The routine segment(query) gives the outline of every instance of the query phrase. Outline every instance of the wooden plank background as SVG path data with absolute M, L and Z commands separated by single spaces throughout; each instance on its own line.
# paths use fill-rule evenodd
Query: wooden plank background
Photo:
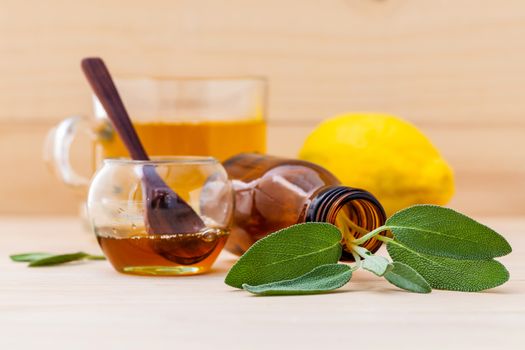
M 0 0 L 0 158 L 3 163 L 0 174 L 0 214 L 75 214 L 79 199 L 50 175 L 41 161 L 43 140 L 48 129 L 61 119 L 73 113 L 90 114 L 89 90 L 79 70 L 79 60 L 86 55 L 102 55 L 116 75 L 262 75 L 270 79 L 269 148 L 270 153 L 294 156 L 304 138 L 320 120 L 344 111 L 374 110 L 397 114 L 413 122 L 429 135 L 455 169 L 457 178 L 457 193 L 452 205 L 473 215 L 525 215 L 525 3 L 521 0 L 382 0 L 291 0 L 283 1 L 211 0 L 203 1 L 159 0 L 75 0 L 18 1 Z

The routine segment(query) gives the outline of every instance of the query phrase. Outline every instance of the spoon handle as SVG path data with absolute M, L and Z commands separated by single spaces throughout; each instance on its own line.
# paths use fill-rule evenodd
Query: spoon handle
M 81 63 L 82 69 L 95 94 L 106 111 L 108 116 L 114 125 L 117 132 L 129 151 L 132 159 L 137 160 L 150 160 L 144 148 L 140 141 L 113 81 L 109 72 L 102 59 L 96 57 L 83 59 Z

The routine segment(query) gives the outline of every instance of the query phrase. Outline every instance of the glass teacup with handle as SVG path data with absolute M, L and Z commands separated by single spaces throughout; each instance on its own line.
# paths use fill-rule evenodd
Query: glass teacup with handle
M 244 78 L 164 78 L 116 79 L 116 85 L 129 112 L 135 128 L 148 154 L 152 156 L 176 156 L 180 155 L 203 156 L 212 156 L 222 161 L 238 153 L 247 152 L 265 153 L 266 149 L 266 105 L 267 83 L 264 78 L 248 77 Z M 67 185 L 79 191 L 84 199 L 85 198 L 91 175 L 83 175 L 72 166 L 71 147 L 80 134 L 86 135 L 90 143 L 90 150 L 82 150 L 83 164 L 89 163 L 89 172 L 93 173 L 102 163 L 103 159 L 127 157 L 128 154 L 118 135 L 113 129 L 101 104 L 93 97 L 93 117 L 73 116 L 62 121 L 49 132 L 46 144 L 45 158 L 58 177 Z M 84 204 L 80 213 L 84 214 Z

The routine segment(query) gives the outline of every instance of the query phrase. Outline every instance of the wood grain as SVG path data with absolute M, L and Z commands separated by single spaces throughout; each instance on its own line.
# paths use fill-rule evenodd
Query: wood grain
M 445 121 L 452 122 L 523 123 L 522 115 L 525 108 L 525 92 L 521 87 L 521 78 L 525 72 L 525 45 L 522 39 L 525 29 L 525 6 L 521 0 L 507 0 L 504 6 L 495 1 L 458 0 L 452 9 L 445 1 L 392 0 L 388 1 L 343 0 L 325 2 L 292 0 L 284 2 L 275 0 L 260 2 L 206 0 L 200 2 L 157 0 L 147 4 L 141 1 L 127 1 L 124 10 L 119 1 L 85 0 L 70 2 L 61 0 L 31 1 L 31 12 L 19 1 L 2 0 L 0 32 L 5 33 L 0 48 L 3 57 L 0 68 L 4 78 L 0 82 L 0 117 L 6 120 L 44 118 L 56 120 L 67 114 L 89 110 L 88 90 L 79 71 L 80 57 L 96 54 L 104 57 L 116 75 L 224 75 L 252 74 L 269 76 L 272 86 L 270 117 L 275 120 L 315 121 L 346 110 L 380 110 L 400 114 L 412 120 L 433 123 Z
M 264 75 L 270 80 L 270 149 L 274 154 L 294 155 L 308 131 L 319 121 L 343 111 L 372 110 L 393 113 L 408 119 L 427 132 L 454 166 L 458 179 L 458 193 L 453 204 L 474 213 L 507 214 L 525 213 L 524 165 L 525 161 L 525 92 L 522 82 L 525 71 L 525 3 L 520 0 L 507 0 L 504 5 L 494 0 L 457 0 L 452 7 L 448 1 L 388 0 L 335 0 L 320 2 L 312 0 L 224 1 L 155 0 L 147 2 L 137 0 L 121 1 L 86 0 L 70 1 L 61 0 L 31 1 L 0 0 L 0 55 L 0 111 L 1 153 L 20 169 L 36 169 L 34 184 L 41 190 L 30 204 L 11 194 L 30 194 L 12 169 L 0 174 L 0 213 L 73 213 L 76 207 L 71 195 L 44 173 L 38 161 L 45 128 L 73 113 L 90 114 L 90 91 L 81 74 L 79 64 L 81 57 L 95 55 L 103 56 L 115 76 Z M 49 201 L 50 194 L 56 194 L 57 201 Z
M 435 349 L 494 349 L 504 344 L 508 350 L 523 349 L 525 318 L 523 296 L 525 292 L 525 266 L 522 258 L 525 253 L 525 219 L 481 220 L 504 234 L 513 246 L 514 252 L 501 260 L 509 269 L 512 279 L 503 286 L 481 293 L 465 293 L 438 291 L 425 295 L 403 292 L 367 272 L 357 271 L 350 283 L 336 293 L 309 296 L 257 297 L 232 289 L 223 283 L 224 275 L 236 258 L 226 253 L 222 254 L 212 273 L 200 276 L 175 278 L 137 277 L 117 274 L 106 261 L 80 263 L 48 268 L 27 268 L 24 264 L 9 262 L 6 255 L 27 250 L 62 252 L 82 250 L 95 253 L 98 249 L 93 236 L 80 230 L 76 219 L 38 218 L 30 217 L 23 219 L 0 217 L 0 232 L 11 232 L 0 236 L 0 324 L 1 330 L 0 349 L 67 349 L 152 349 L 175 345 L 180 348 L 213 349 L 334 349 L 351 341 L 352 348 L 413 349 Z
M 51 123 L 32 124 L 29 128 L 25 123 L 11 124 L 0 123 L 0 158 L 4 163 L 0 177 L 0 213 L 23 214 L 78 214 L 80 201 L 84 194 L 72 191 L 64 186 L 50 171 L 43 162 L 43 147 L 47 131 L 51 128 Z M 74 162 L 78 166 L 80 162 L 86 164 L 85 151 L 79 152 L 73 154 L 84 161 Z M 85 174 L 89 169 L 83 169 Z
M 466 127 L 442 128 L 429 127 L 423 129 L 442 151 L 444 156 L 451 164 L 455 170 L 457 191 L 451 205 L 459 210 L 471 215 L 525 215 L 525 165 L 521 151 L 525 149 L 525 139 L 519 129 L 505 127 Z M 73 193 L 51 174 L 42 161 L 42 148 L 47 130 L 53 126 L 52 122 L 34 124 L 29 130 L 25 123 L 0 124 L 0 158 L 9 164 L 18 164 L 3 168 L 0 185 L 0 213 L 19 214 L 68 214 L 73 215 L 77 214 L 83 193 Z M 304 139 L 315 125 L 281 125 L 272 123 L 268 128 L 269 147 L 268 151 L 272 154 L 290 157 L 297 155 Z M 89 146 L 84 142 L 74 146 L 73 158 L 77 159 L 75 165 L 84 174 L 89 174 L 91 161 Z M 27 193 L 31 193 L 31 201 L 22 200 Z M 16 152 L 13 152 L 13 145 L 17 145 Z
M 453 127 L 443 125 L 422 127 L 423 131 L 428 135 L 454 169 L 456 184 L 456 192 L 450 205 L 451 206 L 470 215 L 525 215 L 525 134 L 523 130 L 506 126 L 495 126 L 457 125 Z M 292 157 L 297 155 L 304 140 L 315 126 L 292 126 L 274 125 L 269 128 L 269 153 Z

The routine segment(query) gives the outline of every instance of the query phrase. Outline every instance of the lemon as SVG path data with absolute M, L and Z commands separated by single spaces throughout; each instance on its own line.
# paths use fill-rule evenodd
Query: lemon
M 388 215 L 413 204 L 425 203 L 443 205 L 449 202 L 454 192 L 454 181 L 452 169 L 443 158 L 427 137 L 411 124 L 394 116 L 375 113 L 347 113 L 324 121 L 308 136 L 299 154 L 300 158 L 323 166 L 337 176 L 342 183 L 348 186 L 364 189 L 374 194 L 383 205 Z

